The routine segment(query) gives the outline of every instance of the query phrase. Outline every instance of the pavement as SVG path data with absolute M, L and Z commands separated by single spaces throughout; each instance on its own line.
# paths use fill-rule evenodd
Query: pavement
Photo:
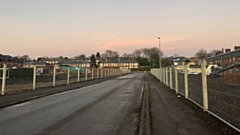
M 150 101 L 150 109 L 151 123 L 152 135 L 204 135 L 202 134 L 211 135 L 223 135 L 224 133 L 219 130 L 208 123 L 209 122 L 198 114 L 204 113 L 203 110 L 198 107 L 194 104 L 187 100 L 183 97 L 179 95 L 176 94 L 174 90 L 171 90 L 163 84 L 158 81 L 153 75 L 149 74 L 148 81 L 149 81 Z

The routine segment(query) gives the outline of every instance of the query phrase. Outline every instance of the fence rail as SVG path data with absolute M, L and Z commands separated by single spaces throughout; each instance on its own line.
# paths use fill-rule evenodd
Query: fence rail
M 205 111 L 208 112 L 236 130 L 240 133 L 240 78 L 240 71 L 239 67 L 232 68 L 224 72 L 212 75 L 206 73 L 206 67 L 207 61 L 203 60 L 201 67 L 201 73 L 197 74 L 191 74 L 186 67 L 184 70 L 178 70 L 177 67 L 166 67 L 159 69 L 151 69 L 151 73 L 163 83 L 168 86 L 176 92 L 184 96 L 184 97 L 200 107 Z
M 9 69 L 7 68 L 7 64 L 3 64 L 3 67 L 0 67 L 1 75 L 0 83 L 1 87 L 1 95 L 4 95 L 10 93 L 18 93 L 27 90 L 34 90 L 40 88 L 49 87 L 53 87 L 61 85 L 70 85 L 68 84 L 84 81 L 103 78 L 120 75 L 125 74 L 130 72 L 130 70 L 123 70 L 115 68 L 90 68 L 92 69 L 87 68 L 80 70 L 80 68 L 77 70 L 71 70 L 70 68 L 62 69 L 57 69 L 55 66 L 46 68 L 34 66 L 32 69 L 27 69 L 27 72 L 22 74 L 18 74 L 17 72 L 10 72 L 10 76 L 10 78 L 8 73 Z M 11 73 L 15 73 L 16 74 L 15 78 Z M 21 72 L 23 71 L 20 68 Z M 15 69 L 13 70 L 17 70 L 19 69 Z

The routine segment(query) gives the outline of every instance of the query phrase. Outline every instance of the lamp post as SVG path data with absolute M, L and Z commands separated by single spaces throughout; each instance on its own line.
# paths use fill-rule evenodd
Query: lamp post
M 157 37 L 155 38 L 159 40 L 159 81 L 161 81 L 160 77 L 161 79 L 161 72 L 160 71 L 162 66 L 161 61 L 161 57 L 160 44 L 160 37 Z
M 157 37 L 155 38 L 159 40 L 159 67 L 160 69 L 162 65 L 161 64 L 161 57 L 160 44 L 160 37 Z

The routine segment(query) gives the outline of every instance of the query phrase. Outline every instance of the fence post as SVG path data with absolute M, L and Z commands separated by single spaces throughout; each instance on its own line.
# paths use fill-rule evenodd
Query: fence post
M 166 68 L 164 66 L 164 71 L 163 69 L 164 75 L 164 83 L 166 86 Z
M 87 68 L 85 68 L 85 79 L 87 82 Z
M 77 81 L 80 82 L 80 68 L 78 66 L 78 77 Z
M 104 68 L 104 76 L 107 77 L 107 70 L 108 69 Z
M 97 80 L 99 77 L 99 68 L 97 68 Z
M 163 70 L 164 69 L 160 68 L 161 78 L 161 82 L 163 82 Z
M 94 78 L 94 68 L 92 68 L 92 81 Z
M 54 64 L 53 71 L 53 87 L 55 87 L 56 81 L 56 66 Z
M 170 78 L 170 89 L 173 89 L 172 80 L 173 82 L 172 75 L 172 67 L 169 68 Z
M 188 99 L 189 90 L 188 89 L 188 72 L 187 65 L 185 65 L 184 68 L 184 75 L 185 89 L 185 99 Z
M 175 73 L 175 85 L 176 89 L 175 87 L 176 93 L 178 93 L 178 72 L 176 67 L 174 67 Z
M 164 69 L 164 79 L 165 77 L 164 82 L 165 86 L 167 82 L 166 79 L 167 79 L 166 76 L 166 66 Z
M 208 97 L 207 82 L 206 67 L 206 60 L 204 60 L 206 59 L 202 60 L 202 84 L 203 98 L 203 103 L 204 111 L 208 110 Z
M 70 67 L 68 68 L 67 81 L 67 85 L 69 85 L 69 80 L 70 82 L 69 78 L 70 80 Z
M 169 81 L 168 74 L 168 67 L 166 67 L 166 86 L 169 86 L 169 82 L 168 79 Z
M 1 95 L 5 95 L 5 88 L 6 74 L 6 63 L 3 64 L 3 68 L 2 81 L 2 88 Z
M 36 86 L 36 65 L 34 65 L 33 70 L 33 90 L 35 90 Z
M 103 69 L 102 68 L 100 69 L 101 73 L 101 78 L 103 78 Z

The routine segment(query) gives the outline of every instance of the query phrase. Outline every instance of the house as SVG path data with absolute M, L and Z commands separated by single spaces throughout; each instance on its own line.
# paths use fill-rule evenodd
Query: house
M 33 68 L 35 66 L 40 67 L 44 67 L 48 65 L 47 63 L 40 62 L 36 62 L 31 61 L 27 62 L 24 62 L 23 67 L 24 68 Z
M 119 59 L 108 60 L 101 62 L 99 66 L 101 68 L 116 68 L 125 69 L 129 69 L 133 68 L 138 69 L 140 66 L 138 62 L 136 60 L 128 58 L 117 58 Z
M 223 67 L 225 67 L 229 65 L 237 63 L 240 64 L 240 48 L 239 50 L 236 46 L 234 51 L 227 50 L 229 51 L 225 51 L 225 53 L 217 55 L 212 57 L 206 58 L 206 59 L 209 65 L 210 64 L 217 64 Z
M 4 66 L 3 65 L 3 63 L 7 63 L 8 68 L 16 67 L 14 68 L 18 67 L 21 67 L 23 65 L 23 61 L 20 60 L 8 55 L 4 55 L 0 54 L 0 67 Z
M 184 65 L 190 62 L 190 60 L 188 58 L 184 57 L 173 57 L 171 60 L 171 64 L 175 66 Z

